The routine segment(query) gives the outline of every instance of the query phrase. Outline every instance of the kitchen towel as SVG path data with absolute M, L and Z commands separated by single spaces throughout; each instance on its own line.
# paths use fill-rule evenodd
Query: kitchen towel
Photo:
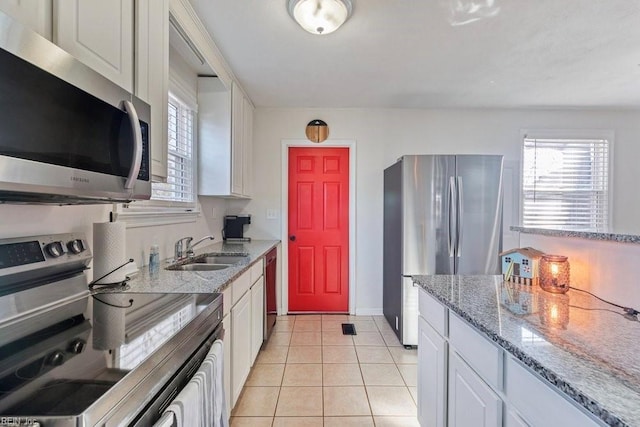
M 204 363 L 212 363 L 212 380 L 213 418 L 213 426 L 218 427 L 229 427 L 229 418 L 226 409 L 226 397 L 224 393 L 224 383 L 223 379 L 224 367 L 224 362 L 223 358 L 224 352 L 224 342 L 218 339 L 213 344 Z
M 175 423 L 175 414 L 172 412 L 168 411 L 163 413 L 162 417 L 152 426 L 154 427 L 174 427 Z
M 127 262 L 126 253 L 126 225 L 122 222 L 108 222 L 106 223 L 93 223 L 93 276 L 94 280 L 99 278 Z M 126 277 L 126 269 L 120 268 L 95 283 L 102 284 L 118 283 L 124 281 Z
M 111 350 L 117 348 L 125 343 L 125 307 L 128 306 L 129 296 L 125 294 L 101 294 L 93 296 L 93 345 L 96 350 Z
M 174 413 L 175 417 L 175 427 L 195 427 L 202 426 L 202 414 L 201 401 L 202 392 L 197 381 L 191 380 L 180 392 L 173 402 L 169 405 L 165 411 Z

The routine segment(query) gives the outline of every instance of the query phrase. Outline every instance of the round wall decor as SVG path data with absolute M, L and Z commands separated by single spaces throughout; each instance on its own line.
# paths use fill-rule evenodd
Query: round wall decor
M 307 124 L 305 133 L 307 137 L 311 142 L 318 143 L 324 142 L 328 138 L 329 129 L 327 123 L 322 120 L 316 119 L 311 121 Z

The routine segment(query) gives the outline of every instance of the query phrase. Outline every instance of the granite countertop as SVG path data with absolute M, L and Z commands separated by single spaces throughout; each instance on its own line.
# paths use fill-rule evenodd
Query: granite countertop
M 204 253 L 218 255 L 222 254 L 229 255 L 237 255 L 244 254 L 248 255 L 246 260 L 222 270 L 210 271 L 187 271 L 165 270 L 171 260 L 161 261 L 159 271 L 151 274 L 147 266 L 142 267 L 137 274 L 131 277 L 126 290 L 119 290 L 119 292 L 141 293 L 207 293 L 222 292 L 236 278 L 270 250 L 277 246 L 280 242 L 276 240 L 252 240 L 251 242 L 235 243 L 225 243 L 219 242 L 196 250 L 196 256 Z
M 640 244 L 640 236 L 636 235 L 605 232 L 574 231 L 572 230 L 563 230 L 529 227 L 515 226 L 511 226 L 509 230 L 529 234 L 535 234 L 556 237 L 567 237 L 582 238 L 591 240 L 608 241 L 623 243 L 627 243 Z
M 540 288 L 503 282 L 502 276 L 413 276 L 414 283 L 429 293 L 491 340 L 495 342 L 606 423 L 615 426 L 640 426 L 640 324 L 635 317 L 625 317 L 622 310 L 599 301 L 585 293 L 573 290 L 563 295 L 547 293 Z

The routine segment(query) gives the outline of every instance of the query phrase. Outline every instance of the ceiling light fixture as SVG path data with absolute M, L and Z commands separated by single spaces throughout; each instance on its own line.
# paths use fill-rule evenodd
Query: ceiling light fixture
M 338 29 L 351 15 L 352 11 L 352 4 L 351 0 L 288 0 L 288 11 L 292 18 L 304 29 L 312 34 L 323 35 L 331 33 Z

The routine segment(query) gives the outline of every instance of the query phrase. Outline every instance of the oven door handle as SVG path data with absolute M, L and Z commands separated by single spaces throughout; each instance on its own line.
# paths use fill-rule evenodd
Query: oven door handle
M 124 108 L 128 115 L 132 130 L 134 141 L 133 156 L 129 174 L 125 182 L 124 187 L 127 190 L 132 190 L 134 187 L 141 167 L 143 146 L 142 136 L 142 132 L 137 112 L 132 102 L 127 100 L 123 101 Z

